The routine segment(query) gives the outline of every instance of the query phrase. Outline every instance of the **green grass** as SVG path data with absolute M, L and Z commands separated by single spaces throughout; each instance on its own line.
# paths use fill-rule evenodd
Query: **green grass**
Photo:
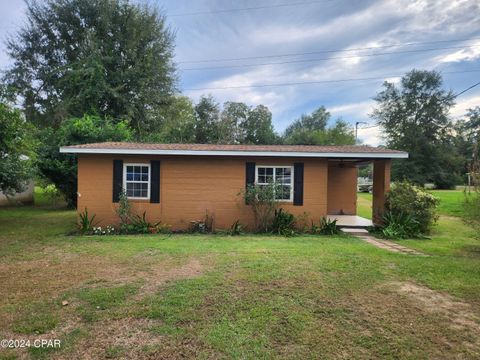
M 447 314 L 438 303 L 430 305 L 429 299 L 418 299 L 399 292 L 398 284 L 413 283 L 465 303 L 473 318 L 480 315 L 480 247 L 470 228 L 456 218 L 442 218 L 429 240 L 406 240 L 401 243 L 432 255 L 428 257 L 410 256 L 387 252 L 352 237 L 342 236 L 300 236 L 289 238 L 275 236 L 163 235 L 92 237 L 68 236 L 74 225 L 75 213 L 71 211 L 27 207 L 0 210 L 0 275 L 4 282 L 0 288 L 0 328 L 17 337 L 44 334 L 62 339 L 62 348 L 53 350 L 0 351 L 0 357 L 14 356 L 78 358 L 172 358 L 176 357 L 253 359 L 259 358 L 480 358 L 477 328 L 451 326 L 457 314 L 453 308 Z M 360 194 L 359 205 L 367 213 L 369 194 Z
M 464 191 L 458 190 L 432 190 L 428 191 L 441 200 L 438 209 L 440 214 L 450 216 L 462 216 L 464 211 L 463 206 L 463 201 L 465 197 Z
M 465 193 L 460 190 L 428 190 L 441 201 L 440 202 L 438 207 L 438 211 L 440 215 L 461 217 L 463 214 L 463 201 L 465 197 Z M 367 218 L 371 218 L 371 211 L 372 193 L 357 193 L 357 211 L 358 215 Z

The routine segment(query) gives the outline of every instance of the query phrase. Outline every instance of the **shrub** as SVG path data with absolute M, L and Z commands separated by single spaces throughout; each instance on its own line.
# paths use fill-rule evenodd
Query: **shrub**
M 96 215 L 89 216 L 87 208 L 85 208 L 83 212 L 79 214 L 79 224 L 78 222 L 79 232 L 82 234 L 87 234 L 92 232 L 93 228 L 96 224 L 95 219 Z
M 151 233 L 151 229 L 156 227 L 160 223 L 151 224 L 146 218 L 146 211 L 144 211 L 142 215 L 143 216 L 136 215 L 136 214 L 131 216 L 131 222 L 129 226 L 130 233 L 140 234 L 144 234 Z
M 279 188 L 279 184 L 271 183 L 267 185 L 249 185 L 246 190 L 242 191 L 244 202 L 251 206 L 254 215 L 256 231 L 263 232 L 269 232 L 271 228 L 275 215 L 276 210 L 279 208 L 279 203 L 275 198 L 275 193 Z
M 58 202 L 61 200 L 62 196 L 60 192 L 54 184 L 50 184 L 46 186 L 45 186 L 43 190 L 44 195 L 49 204 L 53 207 L 56 207 Z
M 120 219 L 120 226 L 124 226 L 131 223 L 132 217 L 132 212 L 131 205 L 125 192 L 126 191 L 122 191 L 119 196 L 119 205 L 116 211 L 117 214 Z
M 466 193 L 465 198 L 463 205 L 464 213 L 463 218 L 465 222 L 477 230 L 477 234 L 480 233 L 480 191 L 476 191 L 471 193 Z
M 120 220 L 119 233 L 124 234 L 137 234 L 160 233 L 170 233 L 170 226 L 166 224 L 161 224 L 161 222 L 153 223 L 149 222 L 146 217 L 146 212 L 145 210 L 141 216 L 133 213 L 131 204 L 128 199 L 128 198 L 123 190 L 119 197 L 119 205 L 116 212 Z
M 419 223 L 413 215 L 405 213 L 398 213 L 386 212 L 383 218 L 384 224 L 383 228 L 381 229 L 381 233 L 384 237 L 392 239 L 402 239 L 421 236 L 422 232 L 421 233 Z
M 229 235 L 236 236 L 234 235 L 239 235 L 241 234 L 243 229 L 243 225 L 241 224 L 240 224 L 239 220 L 236 220 L 231 226 L 229 232 L 228 230 Z
M 213 231 L 213 216 L 209 214 L 207 209 L 205 216 L 203 220 L 195 220 L 190 222 L 190 227 L 189 231 L 193 233 L 209 233 Z
M 280 208 L 281 209 L 275 210 L 274 218 L 272 222 L 271 229 L 272 233 L 278 234 L 284 236 L 291 236 L 295 235 L 295 219 L 294 215 Z
M 427 234 L 430 232 L 432 226 L 438 219 L 438 217 L 436 209 L 439 203 L 439 199 L 419 188 L 407 182 L 400 182 L 392 185 L 391 190 L 387 193 L 386 202 L 386 210 L 397 220 L 401 217 L 407 215 L 415 220 L 418 224 L 418 233 Z
M 334 235 L 338 233 L 339 231 L 337 227 L 337 220 L 335 219 L 330 219 L 324 216 L 320 220 L 318 228 L 315 224 L 312 223 L 312 232 L 324 235 Z
M 463 218 L 466 223 L 470 225 L 476 230 L 477 234 L 480 233 L 480 161 L 478 157 L 478 151 L 480 144 L 478 143 L 474 145 L 474 150 L 473 152 L 474 156 L 469 168 L 470 181 L 473 186 L 473 191 L 469 188 L 467 192 L 465 189 L 465 197 L 463 205 L 464 213 Z

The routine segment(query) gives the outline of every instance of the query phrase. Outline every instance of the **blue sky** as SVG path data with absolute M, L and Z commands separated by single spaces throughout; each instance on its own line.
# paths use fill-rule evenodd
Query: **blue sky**
M 458 92 L 480 80 L 480 2 L 473 0 L 404 1 L 400 0 L 266 0 L 262 1 L 242 0 L 177 0 L 165 1 L 147 0 L 165 10 L 170 26 L 176 31 L 176 55 L 182 92 L 196 101 L 202 94 L 211 94 L 219 101 L 242 101 L 251 105 L 264 104 L 272 110 L 275 129 L 280 132 L 294 119 L 323 105 L 336 117 L 340 117 L 353 124 L 357 121 L 373 123 L 368 116 L 374 105 L 372 98 L 379 91 L 384 80 L 398 81 L 398 76 L 412 69 L 436 69 L 444 73 L 445 87 Z M 0 0 L 3 4 L 0 16 L 0 32 L 3 39 L 23 22 L 24 0 Z M 460 118 L 470 106 L 480 105 L 480 86 L 459 97 L 451 116 Z M 378 128 L 359 130 L 359 137 L 364 143 L 375 145 L 383 142 Z M 0 68 L 8 67 L 9 61 L 2 43 L 0 49 Z M 294 83 L 315 82 L 321 83 L 284 86 L 254 87 L 259 85 Z M 248 58 L 261 58 L 230 61 L 194 62 L 203 60 Z M 334 82 L 353 78 L 375 78 L 370 80 Z M 220 11 L 240 8 L 251 8 L 243 11 Z M 274 57 L 274 55 L 299 54 L 303 55 Z M 186 70 L 193 68 L 210 68 L 198 70 Z

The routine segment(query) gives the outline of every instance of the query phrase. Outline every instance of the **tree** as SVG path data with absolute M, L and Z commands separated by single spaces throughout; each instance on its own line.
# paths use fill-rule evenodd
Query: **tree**
M 143 139 L 148 142 L 175 143 L 195 143 L 195 123 L 196 119 L 194 106 L 189 98 L 184 96 L 175 96 L 170 99 L 169 103 L 160 113 L 161 121 L 161 125 L 158 131 L 147 136 Z
M 341 119 L 337 119 L 333 126 L 326 127 L 331 115 L 322 106 L 311 115 L 304 115 L 287 128 L 284 135 L 284 142 L 288 144 L 297 145 L 355 145 L 355 135 L 348 123 Z M 313 118 L 313 120 L 305 120 L 305 119 Z
M 272 114 L 266 106 L 262 105 L 259 105 L 254 108 L 249 110 L 248 116 L 246 120 L 242 125 L 244 138 L 242 143 L 249 144 L 273 144 L 278 141 L 278 137 L 274 130 L 272 122 Z
M 480 141 L 480 106 L 476 106 L 475 108 L 468 109 L 466 116 L 467 118 L 465 124 L 466 135 L 467 139 L 473 143 Z
M 27 25 L 7 42 L 8 52 L 15 64 L 5 74 L 10 96 L 21 96 L 27 120 L 43 127 L 50 126 L 57 128 L 68 118 L 81 117 L 87 113 L 94 113 L 102 117 L 109 117 L 114 121 L 125 118 L 140 137 L 156 129 L 159 123 L 158 113 L 175 90 L 176 76 L 173 62 L 174 34 L 166 25 L 164 15 L 154 8 L 132 4 L 127 0 L 27 0 Z
M 277 137 L 274 131 L 272 121 L 272 117 L 271 113 L 265 105 L 259 105 L 254 108 L 240 102 L 226 102 L 221 114 L 220 131 L 220 142 L 227 144 L 273 144 Z
M 237 102 L 226 102 L 223 107 L 223 111 L 221 113 L 221 120 L 219 125 L 220 135 L 220 142 L 226 144 L 239 144 L 244 143 L 245 136 L 244 129 L 246 123 L 249 116 L 250 108 L 245 103 Z
M 287 138 L 291 136 L 297 132 L 304 132 L 321 131 L 325 129 L 330 118 L 331 114 L 327 112 L 324 106 L 320 106 L 320 107 L 313 111 L 312 114 L 302 114 L 300 118 L 294 121 L 285 131 L 285 137 Z
M 377 103 L 377 107 L 371 115 L 383 129 L 389 147 L 409 152 L 409 159 L 398 162 L 394 162 L 392 170 L 392 179 L 407 179 L 422 186 L 427 182 L 432 182 L 441 187 L 451 187 L 458 179 L 458 170 L 455 166 L 456 160 L 452 156 L 451 136 L 453 127 L 449 117 L 449 110 L 454 104 L 454 98 L 452 93 L 442 88 L 443 83 L 440 73 L 432 71 L 413 70 L 402 77 L 400 86 L 387 82 L 383 83 L 384 88 L 374 99 Z
M 8 195 L 23 191 L 27 181 L 31 179 L 33 173 L 31 163 L 33 159 L 33 153 L 34 143 L 31 135 L 33 130 L 25 121 L 20 111 L 12 108 L 6 104 L 0 103 L 0 191 Z
M 195 130 L 195 143 L 217 143 L 219 139 L 219 132 L 220 112 L 220 106 L 211 95 L 207 96 L 202 96 L 195 108 L 196 119 Z
M 129 141 L 132 137 L 132 133 L 126 121 L 114 122 L 107 118 L 85 115 L 84 117 L 70 119 L 63 122 L 58 130 L 50 128 L 44 129 L 41 135 L 44 140 L 43 145 L 39 148 L 38 163 L 38 167 L 42 175 L 54 184 L 65 196 L 68 206 L 75 207 L 77 198 L 77 166 L 76 155 L 59 153 L 59 147 L 63 146 L 90 143 L 109 141 Z

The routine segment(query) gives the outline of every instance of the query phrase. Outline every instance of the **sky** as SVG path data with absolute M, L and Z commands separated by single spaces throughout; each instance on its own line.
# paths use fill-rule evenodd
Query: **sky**
M 179 89 L 196 102 L 201 95 L 211 94 L 221 103 L 228 101 L 241 101 L 253 106 L 264 104 L 272 111 L 275 130 L 281 132 L 294 120 L 304 113 L 309 113 L 323 104 L 332 115 L 332 119 L 341 118 L 353 125 L 360 121 L 359 138 L 363 143 L 376 146 L 384 142 L 380 130 L 369 116 L 375 105 L 373 98 L 381 89 L 384 81 L 398 82 L 401 76 L 412 69 L 439 70 L 443 75 L 444 87 L 457 93 L 480 81 L 480 2 L 475 0 L 263 0 L 133 0 L 159 7 L 165 12 L 169 26 L 176 34 L 176 50 L 175 59 L 179 72 Z M 12 64 L 5 51 L 4 39 L 25 22 L 23 0 L 0 0 L 1 9 L 0 18 L 0 70 Z M 453 118 L 460 119 L 469 107 L 480 106 L 480 85 L 457 98 L 457 103 L 451 112 Z

